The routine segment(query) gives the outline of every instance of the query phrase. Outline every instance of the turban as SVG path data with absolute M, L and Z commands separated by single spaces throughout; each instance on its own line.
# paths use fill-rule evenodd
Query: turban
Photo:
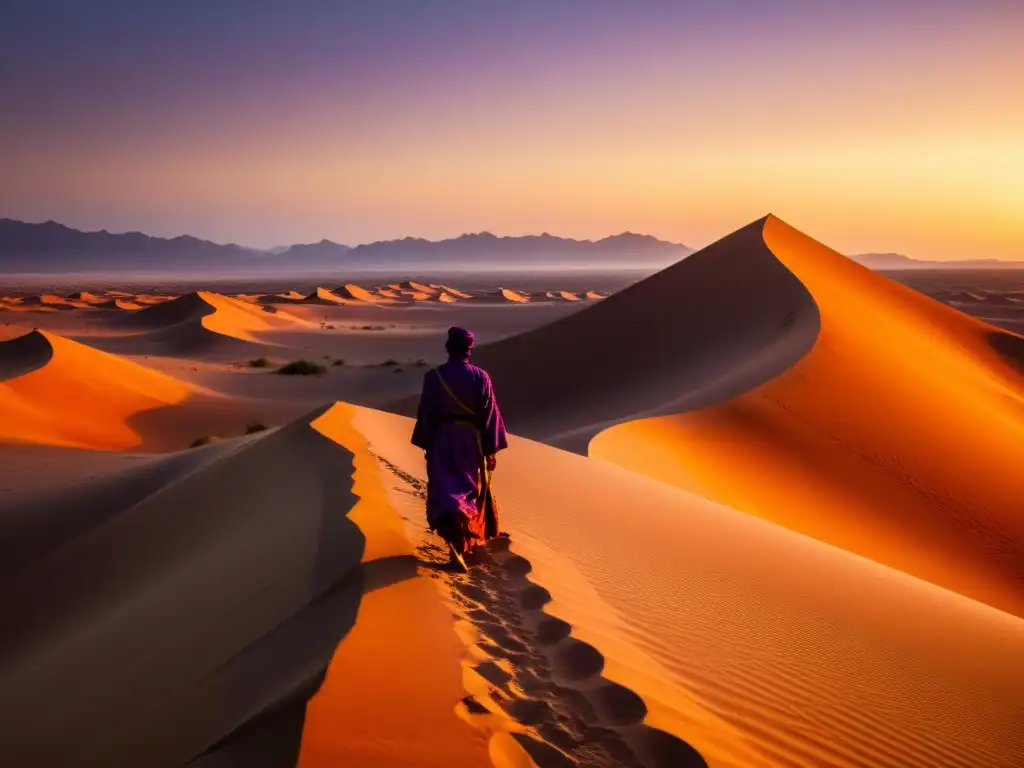
M 448 332 L 448 339 L 446 343 L 446 347 L 450 353 L 465 355 L 473 348 L 475 341 L 475 337 L 473 333 L 466 329 L 458 327 L 451 327 Z

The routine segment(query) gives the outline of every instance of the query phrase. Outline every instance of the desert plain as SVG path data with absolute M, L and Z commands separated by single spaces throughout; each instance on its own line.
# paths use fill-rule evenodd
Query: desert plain
M 1018 767 L 1024 758 L 1024 270 L 872 272 L 769 215 L 653 275 L 626 273 L 336 275 L 322 281 L 74 278 L 31 284 L 0 281 L 0 607 L 0 739 L 5 763 L 44 766 L 683 766 Z M 444 358 L 443 338 L 449 325 L 471 327 L 480 343 L 472 358 L 490 372 L 512 439 L 494 474 L 502 526 L 512 537 L 465 575 L 452 573 L 424 518 L 425 461 L 409 441 L 422 376 Z

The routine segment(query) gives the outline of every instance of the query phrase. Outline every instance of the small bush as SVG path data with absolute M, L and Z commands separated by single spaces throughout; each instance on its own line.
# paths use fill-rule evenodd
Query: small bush
M 393 373 L 398 374 L 402 373 L 402 368 L 397 367 L 393 369 Z
M 279 368 L 276 372 L 281 375 L 321 375 L 326 373 L 326 368 L 317 362 L 301 359 L 289 363 Z
M 244 434 L 248 435 L 264 431 L 269 428 L 265 424 L 259 421 L 254 420 L 248 422 L 245 427 Z
M 399 365 L 399 361 L 392 359 L 388 359 L 382 363 L 382 366 L 387 367 L 394 367 Z
M 205 435 L 196 439 L 190 444 L 190 448 L 195 448 L 211 444 L 220 440 L 220 437 L 213 435 Z
M 343 366 L 347 363 L 344 359 L 338 358 L 339 359 L 335 359 L 332 365 L 338 367 Z
M 417 367 L 424 367 L 428 365 L 427 361 L 423 359 L 419 359 L 413 364 Z
M 263 311 L 269 313 L 273 314 L 278 312 L 278 308 L 272 305 L 267 304 L 262 306 Z
M 265 357 L 261 357 L 248 361 L 248 366 L 254 368 L 266 368 L 270 366 L 270 361 Z

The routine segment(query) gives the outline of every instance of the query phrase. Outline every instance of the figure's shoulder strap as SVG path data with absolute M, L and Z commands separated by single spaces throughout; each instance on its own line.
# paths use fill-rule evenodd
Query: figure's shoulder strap
M 468 414 L 475 416 L 475 412 L 461 401 L 455 394 L 446 381 L 441 373 L 439 368 L 434 368 L 433 370 L 442 386 L 455 404 Z

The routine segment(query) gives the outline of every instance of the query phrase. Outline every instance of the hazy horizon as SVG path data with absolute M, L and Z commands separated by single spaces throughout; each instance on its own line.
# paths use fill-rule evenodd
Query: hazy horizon
M 116 0 L 87 4 L 38 0 L 13 4 L 0 31 L 0 67 L 19 76 L 0 82 L 7 118 L 0 127 L 0 149 L 7 160 L 0 198 L 2 215 L 33 221 L 52 219 L 81 230 L 140 231 L 164 238 L 181 234 L 261 248 L 326 239 L 352 245 L 415 235 L 434 241 L 481 230 L 513 236 L 547 231 L 579 240 L 633 230 L 698 249 L 770 211 L 845 253 L 900 252 L 922 259 L 1024 258 L 1024 128 L 1024 69 L 1018 41 L 1024 28 L 1024 4 L 1005 2 L 867 2 L 835 9 L 809 0 L 718 3 L 611 2 L 422 4 L 392 0 L 366 4 L 198 2 L 151 6 Z

